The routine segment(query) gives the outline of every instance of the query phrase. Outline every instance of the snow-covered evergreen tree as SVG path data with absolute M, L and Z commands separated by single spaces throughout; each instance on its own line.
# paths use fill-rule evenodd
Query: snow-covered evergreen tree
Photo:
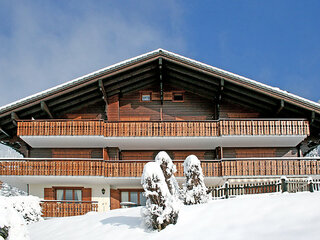
M 160 231 L 170 224 L 175 224 L 177 221 L 180 205 L 180 201 L 178 201 L 176 197 L 171 194 L 166 183 L 162 170 L 158 162 L 149 162 L 144 166 L 143 174 L 141 179 L 141 183 L 145 191 L 145 195 L 147 199 L 146 206 L 142 210 L 142 216 L 144 217 L 144 221 L 147 227 Z
M 183 165 L 184 167 L 184 173 L 186 177 L 186 182 L 184 186 L 184 203 L 187 205 L 205 203 L 208 201 L 209 197 L 207 193 L 207 189 L 204 182 L 203 172 L 202 171 L 201 164 L 198 158 L 194 155 L 189 155 L 185 160 Z
M 161 151 L 156 155 L 155 160 L 157 162 L 158 162 L 161 168 L 166 182 L 169 190 L 172 195 L 179 197 L 179 193 L 180 191 L 179 186 L 175 177 L 174 174 L 177 170 L 176 171 L 176 167 L 173 163 L 172 160 L 168 154 L 164 151 Z
M 320 157 L 320 145 L 319 145 L 316 147 L 305 156 L 307 157 Z

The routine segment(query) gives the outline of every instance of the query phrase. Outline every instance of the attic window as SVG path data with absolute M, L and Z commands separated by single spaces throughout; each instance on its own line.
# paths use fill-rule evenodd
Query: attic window
M 152 101 L 151 100 L 151 92 L 147 92 L 149 93 L 141 93 L 141 101 L 146 102 Z
M 183 93 L 173 93 L 172 97 L 172 101 L 175 102 L 183 102 L 184 101 L 184 97 Z

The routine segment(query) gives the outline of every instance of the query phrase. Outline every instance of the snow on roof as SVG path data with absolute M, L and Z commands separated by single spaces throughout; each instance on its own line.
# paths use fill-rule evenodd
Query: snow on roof
M 245 77 L 217 68 L 195 60 L 191 59 L 169 51 L 159 48 L 159 49 L 134 57 L 120 62 L 107 67 L 77 78 L 67 82 L 46 90 L 27 97 L 11 103 L 4 106 L 0 108 L 0 114 L 33 101 L 39 100 L 51 94 L 53 94 L 65 89 L 84 83 L 90 79 L 94 77 L 102 75 L 122 67 L 148 58 L 153 56 L 160 55 L 171 57 L 191 64 L 206 70 L 231 78 L 246 84 L 266 90 L 272 93 L 278 94 L 280 98 L 285 97 L 298 101 L 315 108 L 319 108 L 318 109 L 320 113 L 320 104 L 280 89 L 279 88 L 270 86 Z

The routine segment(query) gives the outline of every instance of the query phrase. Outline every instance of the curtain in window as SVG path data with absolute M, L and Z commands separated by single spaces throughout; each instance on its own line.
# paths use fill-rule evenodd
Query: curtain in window
M 82 191 L 80 190 L 73 190 L 75 191 L 74 196 L 75 194 L 75 199 L 73 200 L 77 201 L 81 201 L 82 199 Z
M 63 200 L 64 199 L 63 195 L 64 191 L 62 190 L 56 190 L 57 200 Z

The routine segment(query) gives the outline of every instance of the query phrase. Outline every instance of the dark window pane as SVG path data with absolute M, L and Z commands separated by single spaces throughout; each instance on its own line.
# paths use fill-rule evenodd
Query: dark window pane
M 73 191 L 71 190 L 65 190 L 65 200 L 73 200 Z

